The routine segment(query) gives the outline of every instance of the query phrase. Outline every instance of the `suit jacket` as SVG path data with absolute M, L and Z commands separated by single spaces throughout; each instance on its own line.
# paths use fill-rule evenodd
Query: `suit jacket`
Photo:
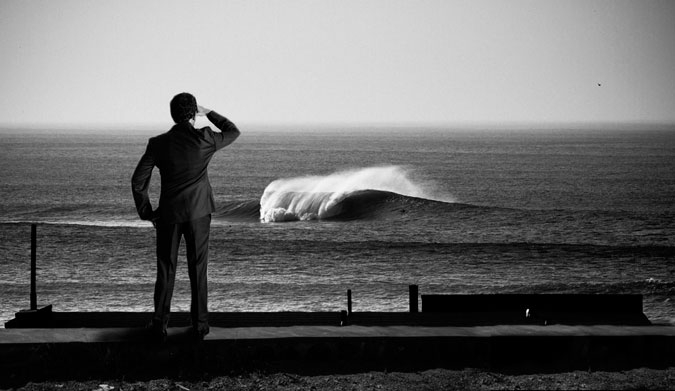
M 187 121 L 175 125 L 168 132 L 149 139 L 147 147 L 132 176 L 132 191 L 139 217 L 144 220 L 157 220 L 163 223 L 179 223 L 205 216 L 215 211 L 215 204 L 207 172 L 208 165 L 214 153 L 233 142 L 240 134 L 236 126 L 226 118 L 212 111 L 206 117 L 222 132 L 215 132 L 208 126 L 197 130 Z M 153 211 L 149 198 L 148 192 L 152 171 L 155 166 L 159 169 L 161 180 L 161 187 L 158 210 Z

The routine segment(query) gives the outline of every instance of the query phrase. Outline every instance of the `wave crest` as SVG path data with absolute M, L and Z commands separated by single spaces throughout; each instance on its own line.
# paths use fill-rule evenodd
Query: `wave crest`
M 385 166 L 383 167 L 372 167 L 338 172 L 323 176 L 310 176 L 275 180 L 267 186 L 260 200 L 260 220 L 264 222 L 272 222 L 326 219 L 335 217 L 344 213 L 346 205 L 345 201 L 356 194 L 370 193 L 369 198 L 376 197 L 381 198 L 393 195 L 399 195 L 423 199 L 432 199 L 428 194 L 428 185 L 410 180 L 410 171 L 398 166 Z M 447 198 L 443 201 L 452 201 Z

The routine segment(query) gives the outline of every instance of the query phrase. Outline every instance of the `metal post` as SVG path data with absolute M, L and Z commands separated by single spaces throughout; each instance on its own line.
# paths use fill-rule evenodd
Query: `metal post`
M 31 265 L 30 288 L 30 310 L 37 310 L 37 305 L 36 282 L 36 224 L 31 224 Z
M 413 313 L 417 313 L 418 311 L 418 286 L 416 285 L 409 285 L 409 302 L 410 312 Z
M 348 289 L 347 291 L 348 309 L 348 314 L 350 314 L 351 316 L 352 310 L 352 294 L 351 289 Z

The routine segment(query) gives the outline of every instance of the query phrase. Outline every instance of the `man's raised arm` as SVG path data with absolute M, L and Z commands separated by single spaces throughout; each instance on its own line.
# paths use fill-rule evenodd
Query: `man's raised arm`
M 234 142 L 239 136 L 240 132 L 236 125 L 223 116 L 211 110 L 198 105 L 198 115 L 205 115 L 221 132 L 214 132 L 214 138 L 216 142 L 216 150 L 220 149 Z

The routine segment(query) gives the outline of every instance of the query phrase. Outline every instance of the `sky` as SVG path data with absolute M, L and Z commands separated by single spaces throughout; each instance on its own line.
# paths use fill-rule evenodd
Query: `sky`
M 675 1 L 580 1 L 326 0 L 103 1 L 67 0 L 1 0 L 0 5 L 0 126 L 139 126 L 170 123 L 169 100 L 180 91 L 192 92 L 201 104 L 239 123 L 284 124 L 320 123 L 343 124 L 406 124 L 646 122 L 675 123 Z

